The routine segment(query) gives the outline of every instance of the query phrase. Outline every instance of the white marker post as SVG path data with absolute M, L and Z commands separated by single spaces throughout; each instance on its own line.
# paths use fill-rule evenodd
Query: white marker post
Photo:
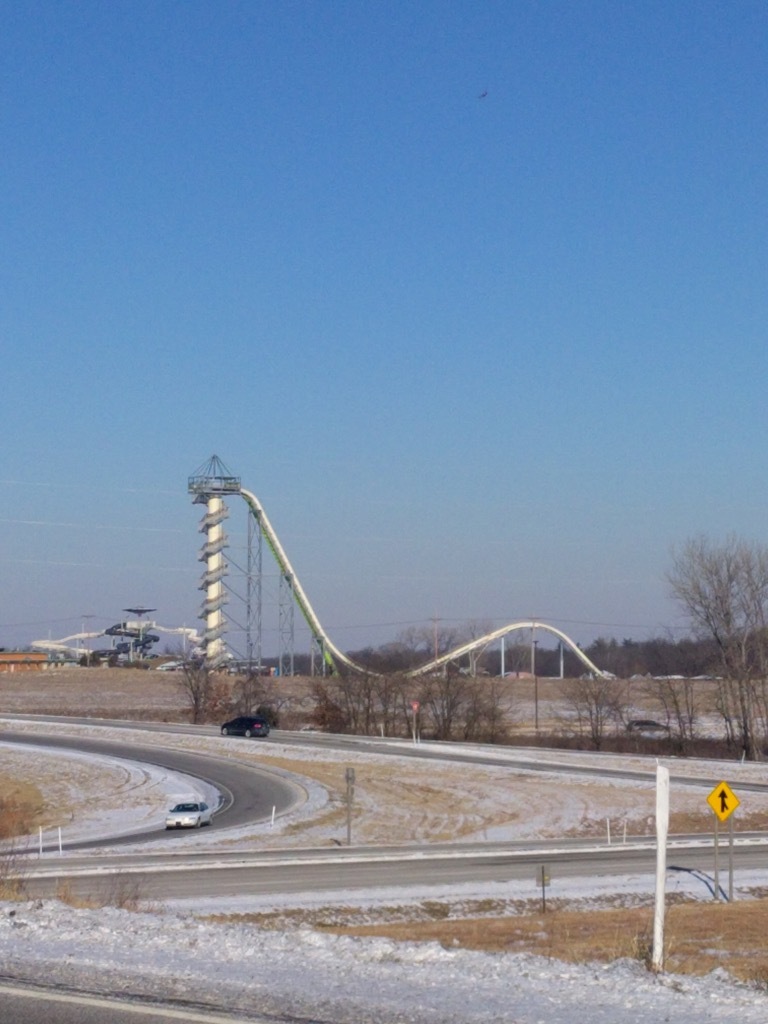
M 669 817 L 669 770 L 657 764 L 656 797 L 657 862 L 653 940 L 652 969 L 657 972 L 663 971 L 664 951 L 665 884 L 666 880 L 666 859 Z

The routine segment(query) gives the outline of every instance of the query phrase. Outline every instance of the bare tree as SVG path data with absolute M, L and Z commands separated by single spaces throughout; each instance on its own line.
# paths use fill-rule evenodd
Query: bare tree
M 221 713 L 228 703 L 229 690 L 204 664 L 185 660 L 179 680 L 179 686 L 189 709 L 192 724 L 199 724 L 215 714 Z
M 459 673 L 443 673 L 424 677 L 420 694 L 420 703 L 433 725 L 435 738 L 439 740 L 451 740 L 458 728 L 463 726 L 464 714 L 471 699 L 471 681 L 469 677 Z
M 266 717 L 272 727 L 277 727 L 284 711 L 288 711 L 293 699 L 293 695 L 284 691 L 279 681 L 274 677 L 252 670 L 246 672 L 235 679 L 232 689 L 233 710 L 240 715 L 256 713 Z
M 378 698 L 375 677 L 369 674 L 351 674 L 335 678 L 331 684 L 335 699 L 342 712 L 346 726 L 345 731 L 358 735 L 374 735 L 378 730 Z
M 348 724 L 345 718 L 344 713 L 337 700 L 332 680 L 322 679 L 314 679 L 311 685 L 313 702 L 312 721 L 314 725 L 323 731 L 335 733 L 348 732 Z
M 380 718 L 379 723 L 384 735 L 391 736 L 399 734 L 400 726 L 407 733 L 408 728 L 407 701 L 407 694 L 411 685 L 407 679 L 400 675 L 385 674 L 373 677 L 373 684 L 377 699 Z
M 672 567 L 667 576 L 673 597 L 682 605 L 698 635 L 713 640 L 719 654 L 722 677 L 717 694 L 717 708 L 723 719 L 728 743 L 739 746 L 747 758 L 756 760 L 760 757 L 765 741 L 767 705 L 766 676 L 768 659 L 768 549 L 732 536 L 718 546 L 704 537 L 689 540 L 673 557 Z
M 570 681 L 563 686 L 563 692 L 567 704 L 574 713 L 579 734 L 588 736 L 595 750 L 600 750 L 609 727 L 620 722 L 624 716 L 624 706 L 620 681 L 592 676 Z
M 676 679 L 660 677 L 646 681 L 644 688 L 648 696 L 661 707 L 670 738 L 680 754 L 686 754 L 696 735 L 696 729 L 699 716 L 699 696 L 696 682 L 689 678 Z
M 507 739 L 509 727 L 513 717 L 513 702 L 498 679 L 493 678 L 471 679 L 467 704 L 463 710 L 463 739 L 472 742 L 500 743 Z

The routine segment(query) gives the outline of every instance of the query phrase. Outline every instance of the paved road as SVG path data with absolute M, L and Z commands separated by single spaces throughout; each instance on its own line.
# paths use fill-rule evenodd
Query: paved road
M 17 733 L 0 730 L 0 741 L 38 747 L 72 749 L 155 765 L 204 780 L 220 792 L 221 804 L 215 816 L 211 831 L 262 822 L 270 819 L 274 808 L 276 814 L 285 813 L 303 801 L 306 795 L 298 780 L 294 782 L 267 769 L 226 758 L 152 746 L 144 747 L 115 740 L 72 737 L 56 735 L 36 736 L 26 733 Z M 66 844 L 68 850 L 84 849 L 107 845 L 111 846 L 132 844 L 149 839 L 182 841 L 190 835 L 185 832 L 166 833 L 164 827 L 125 836 L 97 839 Z M 237 742 L 233 740 L 221 740 L 228 743 Z
M 96 885 L 104 884 L 104 872 L 131 879 L 146 899 L 318 891 L 368 891 L 379 886 L 416 887 L 529 878 L 533 890 L 537 866 L 547 863 L 551 879 L 550 896 L 556 896 L 558 878 L 653 872 L 656 854 L 651 844 L 597 845 L 586 847 L 573 841 L 542 844 L 513 843 L 417 848 L 278 851 L 243 854 L 185 852 L 167 844 L 178 835 L 161 833 L 156 853 L 134 854 L 127 846 L 121 855 L 31 859 L 26 883 L 31 895 L 51 895 L 65 875 L 74 894 L 92 894 Z M 275 781 L 284 786 L 286 781 L 228 760 L 110 741 L 42 737 L 35 741 L 50 746 L 54 743 L 149 762 L 204 778 L 225 794 L 218 828 L 270 816 L 273 803 L 297 798 L 295 789 L 279 793 L 266 787 Z M 246 1019 L 229 1015 L 211 1016 L 199 1008 L 160 1007 L 143 1004 L 117 1005 L 85 997 L 44 993 L 34 999 L 28 992 L 0 986 L 0 1020 L 23 1024 L 127 1024 L 140 1020 L 160 1024 L 181 1020 L 205 1024 Z M 669 867 L 694 871 L 704 886 L 713 866 L 712 842 L 696 838 L 672 846 L 667 854 Z M 528 761 L 515 762 L 481 750 L 473 755 L 424 745 L 411 751 L 411 756 L 432 756 L 529 769 L 571 771 L 567 765 L 549 765 Z M 277 734 L 277 740 L 346 750 L 353 746 L 403 756 L 409 748 L 357 738 Z M 768 854 L 764 837 L 755 837 L 750 844 L 737 846 L 734 855 L 736 869 L 764 868 Z M 610 773 L 596 757 L 591 773 L 643 779 L 652 784 L 654 771 Z M 689 783 L 708 787 L 713 781 L 691 778 Z M 195 733 L 194 727 L 178 726 L 169 731 Z M 725 875 L 725 852 L 721 856 L 721 885 Z M 0 740 L 14 738 L 8 731 L 0 734 Z M 121 723 L 127 728 L 138 728 L 135 723 Z M 27 733 L 14 737 L 29 742 Z
M 164 1005 L 148 1002 L 115 1000 L 75 993 L 54 992 L 16 984 L 4 984 L 0 981 L 0 1020 L 7 1024 L 177 1024 L 181 1021 L 191 1024 L 232 1024 L 246 1020 L 251 1024 L 281 1024 L 275 1017 L 242 1016 L 225 1012 L 207 1011 L 203 1008 L 176 1004 Z
M 638 753 L 631 755 L 633 760 L 647 761 L 647 769 L 624 769 L 611 766 L 607 759 L 617 755 L 591 753 L 590 764 L 583 763 L 583 753 L 578 763 L 568 763 L 566 750 L 549 751 L 545 748 L 528 748 L 517 757 L 514 749 L 475 744 L 461 744 L 431 741 L 417 744 L 405 743 L 401 739 L 273 730 L 267 742 L 288 743 L 292 745 L 341 751 L 353 750 L 384 755 L 502 767 L 536 773 L 565 773 L 576 776 L 622 779 L 655 785 L 656 758 Z M 8 714 L 2 718 L 107 727 L 114 728 L 204 736 L 219 736 L 218 726 L 193 726 L 184 724 L 150 723 L 115 720 Z M 711 789 L 722 779 L 719 774 L 725 767 L 723 761 L 711 764 L 711 775 L 691 775 L 684 760 L 670 767 L 671 783 Z M 768 793 L 768 783 L 738 782 L 739 792 Z
M 74 895 L 87 896 L 112 884 L 106 879 L 118 877 L 121 886 L 133 885 L 143 899 L 156 900 L 198 897 L 224 897 L 288 893 L 365 891 L 384 886 L 419 889 L 427 886 L 487 882 L 503 883 L 515 879 L 530 880 L 533 888 L 538 865 L 549 865 L 553 897 L 557 895 L 557 879 L 578 877 L 591 878 L 621 874 L 654 873 L 656 852 L 652 845 L 574 847 L 555 843 L 541 843 L 538 849 L 491 851 L 470 847 L 437 854 L 426 848 L 386 851 L 367 849 L 304 852 L 303 857 L 292 851 L 273 856 L 240 854 L 225 859 L 214 854 L 198 854 L 171 862 L 99 858 L 98 865 L 82 866 L 50 859 L 32 864 L 24 885 L 31 897 L 53 896 L 63 876 Z M 705 875 L 713 874 L 713 850 L 711 842 L 699 840 L 669 847 L 667 864 Z M 734 868 L 764 870 L 768 856 L 768 845 L 763 841 L 747 846 L 735 846 Z M 725 884 L 726 854 L 721 848 L 721 886 Z
M 469 844 L 463 846 L 317 850 L 226 854 L 191 850 L 181 858 L 175 846 L 172 859 L 167 856 L 168 844 L 159 841 L 157 854 L 108 856 L 82 861 L 47 857 L 28 861 L 26 884 L 32 896 L 51 895 L 64 876 L 74 894 L 88 894 L 104 882 L 105 873 L 119 874 L 124 884 L 128 878 L 145 899 L 359 889 L 393 885 L 402 887 L 533 878 L 537 864 L 549 864 L 555 886 L 556 877 L 604 875 L 654 871 L 655 851 L 652 844 L 605 845 L 558 841 L 535 843 Z M 168 749 L 121 744 L 118 740 L 95 740 L 61 736 L 36 738 L 5 732 L 0 739 L 66 746 L 149 762 L 204 778 L 226 795 L 215 827 L 222 828 L 268 818 L 274 805 L 285 809 L 297 795 L 297 788 L 265 772 L 233 761 Z M 383 753 L 461 760 L 519 768 L 571 772 L 570 765 L 546 763 L 544 751 L 540 763 L 510 760 L 484 748 L 469 752 L 431 744 L 412 748 L 367 738 L 277 733 L 280 742 L 348 749 L 353 746 Z M 699 837 L 670 848 L 667 863 L 711 874 L 713 863 L 712 840 Z M 763 868 L 767 856 L 760 836 L 735 850 L 736 868 Z M 652 761 L 647 772 L 612 771 L 597 757 L 593 768 L 581 767 L 581 773 L 637 778 L 653 783 Z M 107 726 L 169 731 L 168 725 L 100 722 Z M 215 727 L 172 726 L 174 732 L 217 735 Z M 185 834 L 158 832 L 155 837 L 171 841 Z M 692 784 L 711 787 L 711 779 L 686 778 Z

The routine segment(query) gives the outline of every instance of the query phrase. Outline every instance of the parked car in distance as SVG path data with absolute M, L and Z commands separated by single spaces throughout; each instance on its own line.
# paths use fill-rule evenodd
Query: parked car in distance
M 188 801 L 176 804 L 167 814 L 165 826 L 166 830 L 184 828 L 198 828 L 204 825 L 210 825 L 212 821 L 213 811 L 204 801 Z
M 266 719 L 260 716 L 252 715 L 248 716 L 240 716 L 232 720 L 225 723 L 221 727 L 221 733 L 223 736 L 232 735 L 241 735 L 247 738 L 256 737 L 268 737 L 270 730 L 270 726 Z

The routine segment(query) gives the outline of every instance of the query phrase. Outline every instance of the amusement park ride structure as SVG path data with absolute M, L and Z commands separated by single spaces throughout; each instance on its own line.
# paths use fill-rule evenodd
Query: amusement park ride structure
M 55 656 L 80 658 L 85 656 L 109 659 L 114 657 L 131 662 L 145 658 L 160 639 L 158 632 L 181 637 L 185 648 L 192 652 L 199 649 L 201 639 L 195 629 L 184 627 L 164 627 L 144 617 L 157 609 L 139 606 L 122 609 L 126 613 L 139 617 L 132 619 L 124 619 L 100 631 L 83 631 L 55 640 L 37 640 L 32 642 L 32 647 Z M 85 646 L 86 642 L 109 637 L 112 646 L 96 649 Z
M 247 663 L 255 668 L 261 665 L 262 592 L 262 539 L 266 542 L 277 564 L 280 576 L 279 617 L 279 674 L 293 674 L 294 608 L 298 607 L 311 633 L 313 662 L 319 656 L 323 672 L 372 674 L 370 670 L 352 660 L 337 647 L 325 632 L 262 506 L 254 494 L 241 486 L 241 480 L 227 469 L 215 454 L 188 479 L 188 490 L 195 502 L 206 506 L 199 529 L 207 536 L 199 557 L 205 564 L 200 587 L 205 593 L 200 615 L 206 625 L 200 642 L 206 664 L 214 668 L 230 658 L 223 638 L 227 628 L 222 608 L 228 599 L 223 580 L 229 570 L 223 555 L 228 541 L 221 525 L 228 515 L 224 497 L 241 496 L 248 508 L 248 547 L 246 577 L 246 627 Z M 511 633 L 541 630 L 554 636 L 574 653 L 589 673 L 599 677 L 606 676 L 566 634 L 552 626 L 536 620 L 524 620 L 511 623 L 462 645 L 407 673 L 412 677 L 442 670 L 457 659 L 468 656 L 473 667 L 482 652 Z

